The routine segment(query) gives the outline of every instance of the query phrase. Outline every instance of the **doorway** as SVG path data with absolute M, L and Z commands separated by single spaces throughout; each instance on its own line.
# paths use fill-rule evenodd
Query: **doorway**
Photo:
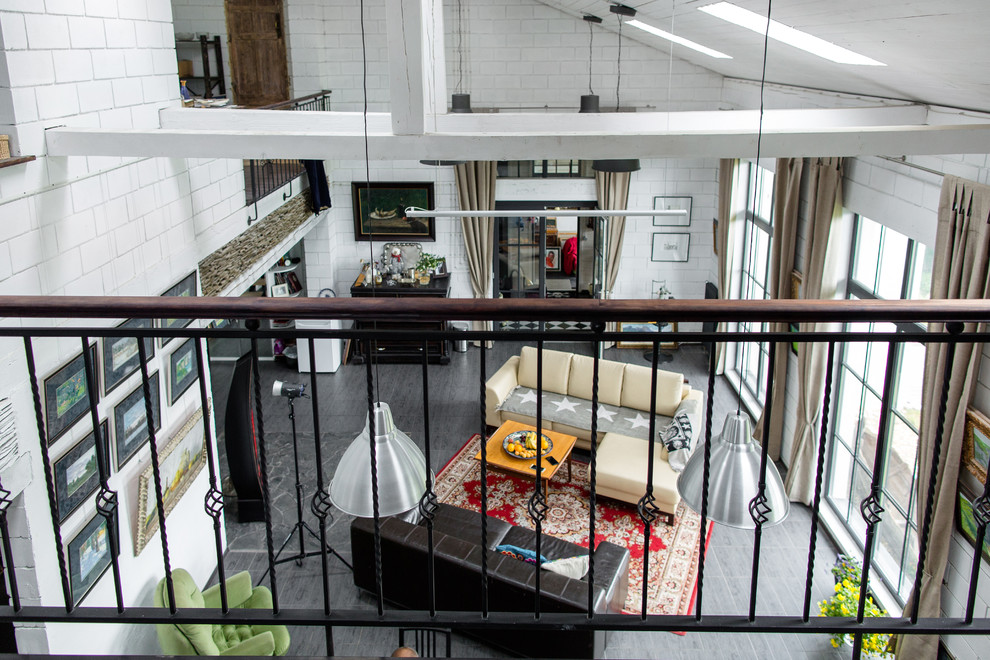
M 235 103 L 241 106 L 257 107 L 289 100 L 289 86 L 282 0 L 225 0 L 225 5 L 233 98 Z

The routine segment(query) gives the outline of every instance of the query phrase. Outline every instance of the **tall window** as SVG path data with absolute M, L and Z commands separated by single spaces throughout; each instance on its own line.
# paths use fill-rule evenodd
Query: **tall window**
M 736 289 L 739 299 L 769 299 L 768 285 L 773 213 L 773 172 L 753 164 L 748 164 L 746 175 L 748 182 L 740 268 Z M 767 342 L 737 343 L 733 367 L 745 390 L 762 406 L 765 400 L 768 347 Z M 767 330 L 767 323 L 747 322 L 738 323 L 737 328 L 739 332 L 758 332 Z
M 896 344 L 890 354 L 894 367 L 886 433 L 888 438 L 881 498 L 885 512 L 879 527 L 873 570 L 903 605 L 915 578 L 918 549 L 917 526 L 915 522 L 918 433 L 922 391 L 925 350 L 923 343 Z M 866 526 L 859 511 L 860 502 L 869 494 L 883 403 L 884 380 L 888 354 L 886 343 L 845 343 L 838 367 L 836 418 L 832 429 L 825 497 L 827 501 L 860 543 L 864 542 Z M 863 216 L 856 216 L 847 291 L 847 299 L 923 299 L 929 297 L 933 253 L 920 244 Z M 916 332 L 923 329 L 914 324 L 859 323 L 846 326 L 854 332 Z

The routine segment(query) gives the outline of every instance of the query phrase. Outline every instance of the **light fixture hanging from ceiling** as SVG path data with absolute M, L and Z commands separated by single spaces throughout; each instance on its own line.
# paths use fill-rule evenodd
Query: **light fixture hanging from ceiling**
M 451 113 L 472 113 L 470 98 L 470 93 L 463 91 L 463 81 L 464 77 L 466 48 L 464 44 L 465 33 L 464 29 L 463 0 L 455 0 L 455 24 L 457 64 L 457 81 L 454 92 L 451 97 Z M 467 66 L 470 67 L 470 61 Z
M 380 401 L 373 401 L 369 392 L 369 410 L 364 428 L 351 443 L 343 455 L 328 489 L 330 500 L 337 508 L 351 515 L 375 518 L 375 546 L 376 560 L 380 560 L 380 548 L 379 517 L 412 513 L 427 489 L 427 469 L 425 457 L 409 436 L 396 428 L 389 405 Z M 364 3 L 360 1 L 360 11 L 362 47 L 363 131 L 368 208 L 373 208 L 370 181 L 370 168 L 368 124 L 367 62 Z M 368 241 L 372 298 L 375 294 L 374 240 Z M 380 395 L 377 384 L 381 381 L 377 374 L 378 362 L 374 352 L 369 351 L 369 379 L 373 367 L 375 372 L 376 400 Z M 379 613 L 383 607 L 379 599 Z
M 623 16 L 632 17 L 636 16 L 636 10 L 631 7 L 613 2 L 609 8 L 611 13 L 616 14 L 618 18 L 618 46 L 617 67 L 616 112 L 620 109 L 621 62 L 622 30 Z M 610 173 L 633 172 L 641 169 L 640 161 L 636 159 L 601 159 L 592 161 L 592 169 L 596 171 Z M 582 97 L 582 112 L 583 104 L 584 97 Z
M 594 25 L 603 23 L 600 17 L 590 14 L 585 14 L 582 19 L 587 22 L 589 30 L 589 55 L 588 78 L 588 94 L 581 96 L 579 113 L 596 113 L 600 112 L 599 105 L 599 97 L 595 95 L 592 86 L 593 43 Z
M 789 501 L 777 468 L 767 455 L 770 421 L 769 397 L 764 412 L 765 420 L 762 445 L 753 439 L 750 416 L 741 412 L 742 374 L 740 369 L 736 412 L 727 415 L 721 435 L 712 441 L 708 458 L 708 480 L 707 507 L 703 506 L 705 495 L 705 475 L 706 451 L 695 451 L 677 480 L 677 490 L 687 506 L 717 522 L 730 526 L 750 529 L 757 528 L 757 539 L 762 528 L 782 522 L 789 512 Z M 764 35 L 763 69 L 760 90 L 760 107 L 756 159 L 757 167 L 760 159 L 764 108 L 768 33 Z M 773 359 L 769 359 L 768 374 L 774 371 Z M 754 186 L 754 208 L 760 186 Z M 768 26 L 772 7 L 772 0 L 768 4 Z

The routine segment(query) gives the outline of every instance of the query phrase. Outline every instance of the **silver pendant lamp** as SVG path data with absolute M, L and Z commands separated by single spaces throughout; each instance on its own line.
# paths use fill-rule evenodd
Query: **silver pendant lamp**
M 639 159 L 600 159 L 592 161 L 592 169 L 598 172 L 615 173 L 639 171 L 641 167 Z M 617 69 L 616 104 L 616 111 L 619 111 L 619 93 L 621 82 L 621 54 L 623 17 L 633 17 L 637 14 L 634 8 L 613 2 L 609 8 L 611 13 L 616 14 L 618 18 L 619 30 Z M 582 97 L 582 108 L 581 112 L 585 112 L 585 97 Z M 593 104 L 597 107 L 597 96 Z M 598 112 L 597 108 L 587 112 Z
M 383 517 L 401 514 L 416 508 L 425 490 L 427 468 L 424 455 L 411 438 L 395 426 L 389 404 L 380 402 L 375 405 L 375 442 L 379 500 L 379 515 Z M 346 450 L 339 463 L 329 489 L 330 500 L 335 507 L 347 514 L 358 517 L 374 517 L 370 445 L 371 439 L 369 425 L 366 421 L 365 427 Z
M 720 436 L 712 441 L 707 515 L 712 520 L 733 527 L 751 529 L 756 526 L 749 510 L 750 502 L 757 496 L 759 489 L 761 446 L 753 440 L 751 420 L 747 414 L 738 411 L 727 416 Z M 704 481 L 704 449 L 698 446 L 677 480 L 677 489 L 685 503 L 696 512 L 701 512 Z M 765 495 L 769 509 L 764 528 L 784 521 L 789 511 L 789 503 L 779 474 L 772 461 L 767 461 L 765 480 Z

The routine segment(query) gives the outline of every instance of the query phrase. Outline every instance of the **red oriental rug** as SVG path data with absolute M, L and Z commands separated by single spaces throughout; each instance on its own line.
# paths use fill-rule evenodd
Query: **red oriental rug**
M 681 503 L 678 507 L 673 526 L 659 521 L 652 526 L 648 584 L 648 614 L 686 615 L 692 611 L 696 588 L 700 521 L 700 516 Z M 549 508 L 542 529 L 547 534 L 588 548 L 589 494 L 589 465 L 575 459 L 573 463 L 573 481 L 568 484 L 566 465 L 560 468 L 550 483 L 548 502 Z M 630 550 L 629 592 L 624 611 L 630 614 L 641 614 L 642 599 L 644 526 L 634 505 L 600 497 L 596 504 L 596 543 L 606 540 Z M 479 435 L 475 434 L 456 454 L 436 477 L 436 492 L 440 502 L 475 511 L 480 511 L 480 462 L 473 458 L 480 449 Z M 509 523 L 533 529 L 534 525 L 527 512 L 527 502 L 533 491 L 533 481 L 519 477 L 488 471 L 488 511 L 491 516 Z M 706 539 L 710 539 L 710 524 Z

